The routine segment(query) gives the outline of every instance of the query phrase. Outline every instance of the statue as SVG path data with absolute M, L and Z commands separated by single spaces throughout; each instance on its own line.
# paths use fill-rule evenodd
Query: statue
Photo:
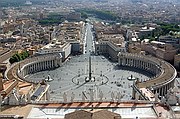
M 161 98 L 161 101 L 164 105 L 166 102 L 166 98 L 164 96 Z
M 138 102 L 139 98 L 139 94 L 137 92 L 135 95 L 135 102 Z
M 121 96 L 120 92 L 118 92 L 116 97 L 118 102 L 122 101 L 121 100 Z
M 67 102 L 67 94 L 64 92 L 63 96 L 64 102 Z
M 113 102 L 114 100 L 114 92 L 111 92 L 111 98 Z
M 71 102 L 73 102 L 75 97 L 75 95 L 72 91 L 71 96 Z
M 101 102 L 102 102 L 103 94 L 102 90 L 101 92 L 100 90 L 99 97 Z
M 90 91 L 90 101 L 93 101 L 94 99 L 94 93 L 92 89 Z
M 49 101 L 50 101 L 50 93 L 51 92 L 47 91 L 46 96 L 46 100 Z
M 159 94 L 157 92 L 155 95 L 155 102 L 158 102 L 159 98 L 158 99 Z

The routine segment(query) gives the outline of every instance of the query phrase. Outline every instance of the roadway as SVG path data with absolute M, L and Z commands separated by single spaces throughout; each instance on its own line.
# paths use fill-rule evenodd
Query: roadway
M 90 55 L 90 52 L 94 52 L 95 51 L 94 40 L 92 30 L 92 25 L 88 23 L 87 22 L 85 35 L 84 42 L 84 53 L 82 54 L 86 54 L 86 56 Z

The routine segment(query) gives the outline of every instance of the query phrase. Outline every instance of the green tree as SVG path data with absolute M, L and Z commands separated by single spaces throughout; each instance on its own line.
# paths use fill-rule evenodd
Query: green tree
M 22 59 L 20 54 L 18 53 L 16 54 L 15 54 L 17 58 L 18 61 L 21 61 Z
M 15 62 L 18 62 L 27 58 L 28 56 L 29 58 L 29 52 L 27 51 L 25 51 L 21 53 L 17 53 L 10 58 L 9 61 L 11 64 Z
M 14 57 L 11 57 L 9 60 L 9 61 L 12 65 L 15 61 L 16 62 Z
M 85 19 L 89 18 L 88 17 L 87 13 L 85 12 L 81 12 L 81 17 Z
M 23 51 L 23 55 L 25 58 L 29 57 L 29 53 L 30 52 L 26 51 L 24 53 Z

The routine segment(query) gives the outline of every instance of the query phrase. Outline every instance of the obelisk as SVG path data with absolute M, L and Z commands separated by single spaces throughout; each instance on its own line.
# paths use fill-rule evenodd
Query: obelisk
M 91 68 L 91 56 L 89 56 L 89 81 L 90 81 L 92 77 Z

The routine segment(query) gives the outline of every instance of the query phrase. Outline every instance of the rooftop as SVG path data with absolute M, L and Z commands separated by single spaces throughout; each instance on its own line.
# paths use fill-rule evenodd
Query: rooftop
M 111 103 L 107 102 L 99 103 L 82 103 L 74 102 L 76 103 L 64 104 L 58 104 L 40 105 L 32 108 L 27 118 L 61 118 L 63 119 L 66 114 L 71 113 L 75 111 L 82 110 L 84 110 L 88 112 L 97 112 L 103 110 L 107 110 L 114 113 L 121 115 L 122 118 L 133 118 L 137 117 L 142 118 L 149 118 L 154 119 L 158 117 L 159 112 L 163 111 L 168 113 L 165 114 L 166 116 L 169 115 L 167 108 L 163 108 L 162 106 L 158 105 L 153 107 L 153 105 L 152 104 L 148 104 L 132 103 L 133 102 L 128 103 L 124 102 L 120 103 Z M 155 109 L 158 108 L 157 110 Z

